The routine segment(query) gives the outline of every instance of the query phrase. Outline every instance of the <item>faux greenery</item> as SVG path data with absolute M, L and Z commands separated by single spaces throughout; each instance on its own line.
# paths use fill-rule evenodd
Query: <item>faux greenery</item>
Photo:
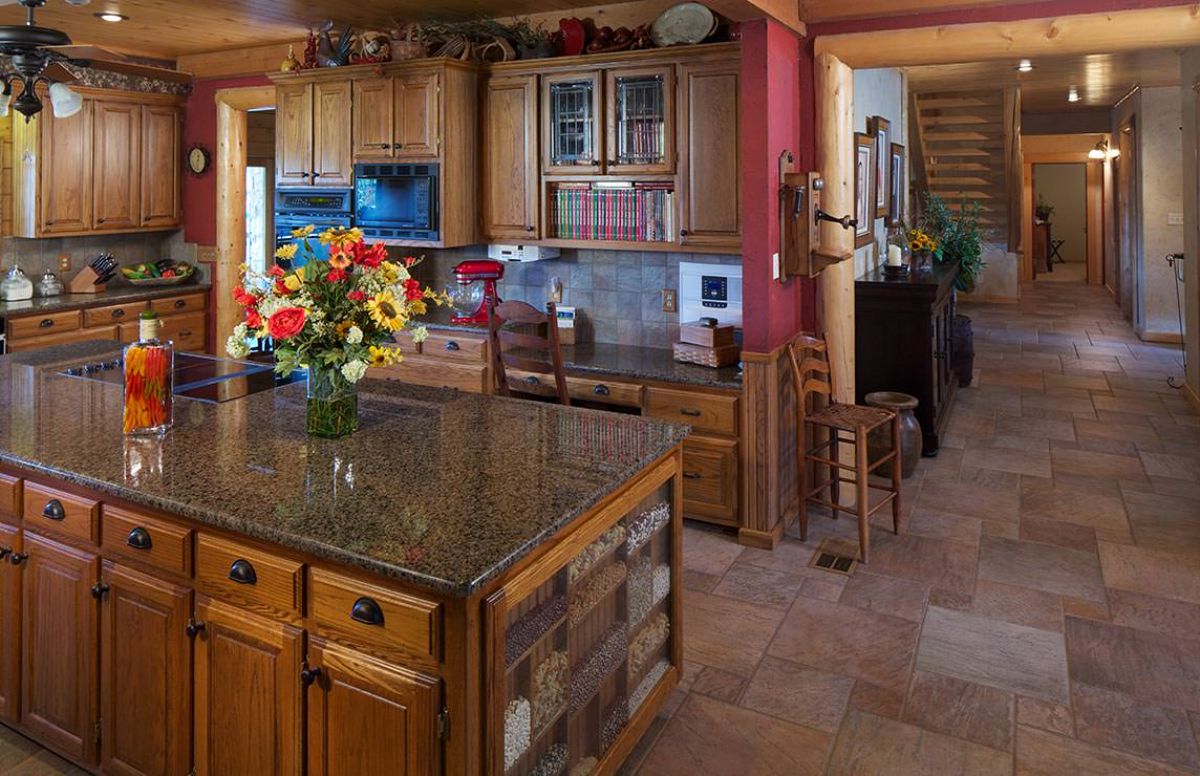
M 957 262 L 960 269 L 956 284 L 957 289 L 970 291 L 986 264 L 982 259 L 983 230 L 980 224 L 981 210 L 979 203 L 962 199 L 959 211 L 951 210 L 938 195 L 926 192 L 924 196 L 924 207 L 917 225 L 922 231 L 934 237 L 940 249 L 940 255 L 934 255 L 938 262 Z
M 1038 201 L 1035 207 L 1035 214 L 1038 219 L 1044 222 L 1049 222 L 1054 212 L 1055 208 L 1044 201 L 1041 195 L 1038 196 Z

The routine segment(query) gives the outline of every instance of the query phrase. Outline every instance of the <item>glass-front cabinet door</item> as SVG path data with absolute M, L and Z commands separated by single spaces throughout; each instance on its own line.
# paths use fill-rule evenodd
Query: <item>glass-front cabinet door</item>
M 673 67 L 660 67 L 610 70 L 606 72 L 608 172 L 647 173 L 670 173 L 674 171 L 675 157 L 673 110 L 674 84 Z
M 602 150 L 600 84 L 600 74 L 593 71 L 580 73 L 563 73 L 543 78 L 543 101 L 544 172 L 551 174 L 592 174 L 601 172 Z
M 680 550 L 673 538 L 681 536 L 677 463 L 655 468 L 567 539 L 487 599 L 485 614 L 489 669 L 492 673 L 489 698 L 488 776 L 527 776 L 568 773 L 584 776 L 594 771 L 613 772 L 615 761 L 629 751 L 680 677 L 682 650 L 677 627 L 680 609 Z

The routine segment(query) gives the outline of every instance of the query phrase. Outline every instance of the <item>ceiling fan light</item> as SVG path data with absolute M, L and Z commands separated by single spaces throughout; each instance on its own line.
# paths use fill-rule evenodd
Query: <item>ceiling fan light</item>
M 13 100 L 12 107 L 20 113 L 25 116 L 27 121 L 34 115 L 41 111 L 43 106 L 42 102 L 36 95 L 34 89 L 22 89 L 21 93 Z
M 65 83 L 52 83 L 49 88 L 49 94 L 54 115 L 57 118 L 66 118 L 79 113 L 83 106 L 83 98 Z

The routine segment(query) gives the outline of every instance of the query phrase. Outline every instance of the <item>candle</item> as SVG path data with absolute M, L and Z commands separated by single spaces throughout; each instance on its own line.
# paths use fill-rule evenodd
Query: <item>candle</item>
M 898 245 L 893 244 L 888 246 L 887 266 L 892 267 L 898 267 L 902 265 L 902 248 Z

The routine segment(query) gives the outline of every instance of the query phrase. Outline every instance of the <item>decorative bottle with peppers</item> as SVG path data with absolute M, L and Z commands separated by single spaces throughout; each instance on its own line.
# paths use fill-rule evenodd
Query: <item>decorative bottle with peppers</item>
M 146 435 L 163 434 L 173 423 L 173 345 L 159 339 L 160 322 L 156 313 L 148 311 L 139 314 L 139 339 L 124 349 L 124 430 L 126 434 Z

